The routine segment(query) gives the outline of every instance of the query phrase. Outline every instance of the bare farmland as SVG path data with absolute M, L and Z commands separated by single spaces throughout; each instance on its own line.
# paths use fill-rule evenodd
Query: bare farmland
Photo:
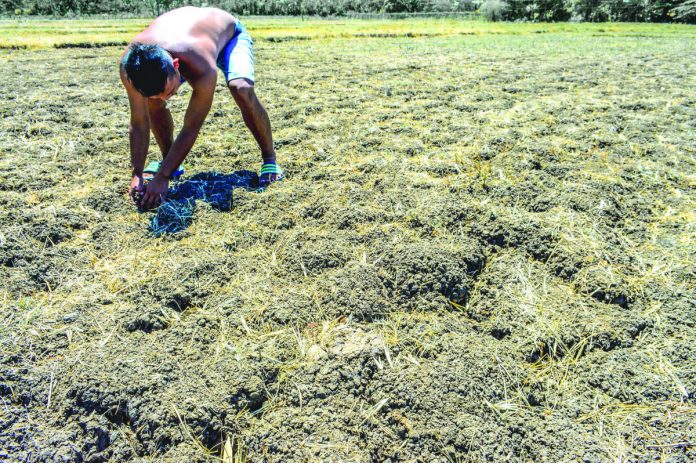
M 0 397 L 0 460 L 15 462 L 236 461 L 266 462 L 696 461 L 695 271 L 696 239 L 696 70 L 694 29 L 631 25 L 605 33 L 596 26 L 555 31 L 553 25 L 519 25 L 472 35 L 450 28 L 408 37 L 402 29 L 360 29 L 360 37 L 292 31 L 257 42 L 257 91 L 269 110 L 287 180 L 259 193 L 253 189 L 259 154 L 223 84 L 197 144 L 187 161 L 185 181 L 244 178 L 249 188 L 235 188 L 227 206 L 188 197 L 189 217 L 174 232 L 154 233 L 155 213 L 138 213 L 125 198 L 128 179 L 127 102 L 115 69 L 121 47 L 2 50 L 0 128 Z M 185 90 L 171 105 L 179 123 L 189 94 Z

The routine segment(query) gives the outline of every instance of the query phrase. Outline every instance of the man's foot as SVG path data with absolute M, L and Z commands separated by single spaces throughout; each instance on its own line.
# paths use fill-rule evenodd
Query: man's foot
M 259 176 L 259 187 L 266 187 L 274 182 L 284 180 L 284 175 L 282 169 L 275 163 L 264 163 L 261 168 Z
M 147 182 L 151 181 L 159 170 L 161 165 L 161 161 L 152 161 L 147 165 L 143 171 L 143 181 Z M 176 170 L 171 177 L 172 180 L 176 180 L 183 175 L 184 171 L 183 166 L 179 166 Z

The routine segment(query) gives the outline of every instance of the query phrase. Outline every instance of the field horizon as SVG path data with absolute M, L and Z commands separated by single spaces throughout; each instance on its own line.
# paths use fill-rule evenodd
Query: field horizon
M 258 190 L 259 150 L 220 78 L 213 107 L 165 208 L 142 214 L 129 201 L 128 102 L 116 68 L 124 46 L 147 20 L 0 21 L 1 94 L 5 103 L 0 111 L 0 460 L 10 462 L 351 462 L 696 462 L 696 93 L 696 26 L 643 24 L 494 23 L 460 20 L 300 20 L 296 18 L 242 18 L 255 39 L 256 91 L 269 113 L 284 181 Z M 191 89 L 185 86 L 169 103 L 178 129 Z M 148 160 L 161 156 L 153 139 Z
M 521 22 L 493 22 L 477 19 L 442 18 L 388 19 L 319 18 L 311 17 L 301 20 L 295 17 L 265 16 L 239 17 L 254 34 L 254 40 L 274 42 L 315 40 L 322 39 L 378 38 L 425 37 L 468 35 L 515 35 L 559 33 L 596 35 L 603 36 L 675 36 L 685 38 L 696 36 L 696 25 L 680 24 L 630 23 Z M 52 19 L 27 17 L 18 19 L 0 19 L 0 49 L 80 48 L 95 48 L 125 45 L 154 18 L 115 19 Z

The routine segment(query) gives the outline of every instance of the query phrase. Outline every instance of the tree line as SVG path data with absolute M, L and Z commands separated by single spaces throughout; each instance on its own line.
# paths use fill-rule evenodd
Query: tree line
M 239 15 L 305 15 L 338 16 L 369 13 L 420 13 L 477 12 L 489 20 L 528 21 L 567 21 L 571 20 L 597 22 L 614 21 L 649 22 L 677 22 L 696 23 L 696 0 L 216 0 L 207 1 L 147 0 L 0 0 L 0 12 L 6 15 L 39 15 L 70 16 L 105 14 L 157 15 L 170 9 L 185 5 L 216 6 Z

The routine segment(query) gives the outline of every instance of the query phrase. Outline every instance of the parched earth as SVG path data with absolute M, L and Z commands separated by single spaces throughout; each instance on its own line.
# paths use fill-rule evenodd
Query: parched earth
M 11 462 L 483 462 L 601 462 L 696 461 L 696 267 L 696 67 L 694 38 L 555 34 L 258 41 L 257 91 L 269 111 L 286 180 L 264 191 L 255 191 L 259 154 L 223 84 L 198 142 L 186 163 L 186 181 L 243 178 L 245 183 L 225 183 L 223 202 L 197 183 L 176 185 L 186 213 L 139 213 L 124 197 L 128 182 L 127 103 L 115 70 L 120 48 L 2 51 L 0 127 L 0 298 L 0 460 Z M 171 103 L 179 124 L 190 89 Z M 177 219 L 175 232 L 157 226 Z

